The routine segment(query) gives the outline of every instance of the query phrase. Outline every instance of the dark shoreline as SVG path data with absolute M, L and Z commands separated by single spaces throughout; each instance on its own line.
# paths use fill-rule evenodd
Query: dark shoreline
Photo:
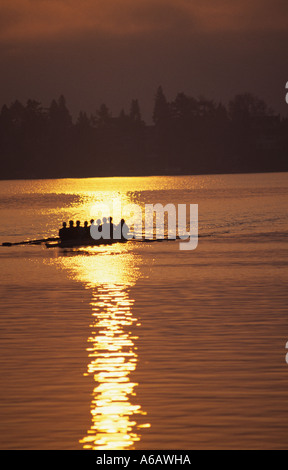
M 9 106 L 4 105 L 0 113 L 0 152 L 1 180 L 8 180 L 86 178 L 130 177 L 238 174 L 288 172 L 288 118 L 275 113 L 264 101 L 249 93 L 239 94 L 232 99 L 227 106 L 205 98 L 194 98 L 179 92 L 174 101 L 168 102 L 161 86 L 154 97 L 153 125 L 149 125 L 143 120 L 138 100 L 133 100 L 129 114 L 122 110 L 118 116 L 113 116 L 108 107 L 104 104 L 91 117 L 82 111 L 74 122 L 63 95 L 57 100 L 53 100 L 49 108 L 43 108 L 40 102 L 31 99 L 24 105 L 17 100 Z
M 274 170 L 260 171 L 237 171 L 225 172 L 221 171 L 217 172 L 206 172 L 192 173 L 164 173 L 156 173 L 156 172 L 144 174 L 123 174 L 101 175 L 92 175 L 94 176 L 82 175 L 78 176 L 72 175 L 63 175 L 56 177 L 31 176 L 31 177 L 13 177 L 2 178 L 0 175 L 0 181 L 27 181 L 48 180 L 71 179 L 95 179 L 99 178 L 103 179 L 107 178 L 129 178 L 170 177 L 183 177 L 187 176 L 191 177 L 196 176 L 217 176 L 238 175 L 277 174 L 277 173 L 281 174 L 288 173 L 288 170 L 279 170 Z

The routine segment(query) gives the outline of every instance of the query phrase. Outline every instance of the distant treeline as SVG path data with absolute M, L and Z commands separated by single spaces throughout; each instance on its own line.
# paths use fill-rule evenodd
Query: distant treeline
M 129 112 L 121 111 L 118 117 L 113 116 L 105 104 L 90 117 L 82 110 L 74 123 L 63 95 L 57 100 L 53 100 L 49 108 L 44 108 L 38 101 L 30 100 L 24 105 L 18 101 L 2 107 L 0 118 L 0 141 L 1 179 L 113 176 L 184 174 L 284 171 L 288 171 L 288 119 L 275 114 L 264 101 L 249 93 L 236 95 L 227 106 L 202 97 L 196 98 L 179 93 L 173 102 L 168 101 L 160 86 L 155 95 L 153 118 L 153 125 L 147 125 L 142 118 L 138 100 L 132 100 Z

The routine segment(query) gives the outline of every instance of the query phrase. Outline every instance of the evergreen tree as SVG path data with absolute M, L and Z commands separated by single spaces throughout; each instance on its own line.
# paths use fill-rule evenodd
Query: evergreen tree
M 58 100 L 59 101 L 53 100 L 52 101 L 49 110 L 49 118 L 52 125 L 52 126 L 62 130 L 71 128 L 72 124 L 72 118 L 66 104 L 66 102 L 65 98 L 62 94 Z
M 112 116 L 107 105 L 103 103 L 100 107 L 98 111 L 96 112 L 95 123 L 98 128 L 105 128 L 110 124 Z
M 139 122 L 138 123 L 142 121 L 141 113 L 139 104 L 138 100 L 132 100 L 130 112 L 130 119 L 135 122 Z
M 63 125 L 63 126 L 68 128 L 72 126 L 72 118 L 70 113 L 68 109 L 66 104 L 66 100 L 64 96 L 62 95 L 61 95 L 58 101 L 59 117 L 61 118 Z
M 155 98 L 154 108 L 153 115 L 153 120 L 156 125 L 165 122 L 169 117 L 169 105 L 165 95 L 163 91 L 163 88 L 160 86 L 157 91 Z
M 11 117 L 13 125 L 16 129 L 20 129 L 22 126 L 25 120 L 25 108 L 22 103 L 20 103 L 17 99 L 10 107 L 9 113 Z
M 239 123 L 248 122 L 252 118 L 268 116 L 273 114 L 273 112 L 267 105 L 264 101 L 253 95 L 249 93 L 235 95 L 233 100 L 230 101 L 229 106 L 229 113 L 230 117 L 234 122 Z
M 76 127 L 81 130 L 86 130 L 91 128 L 91 121 L 88 117 L 86 112 L 84 112 L 80 111 L 78 118 L 76 122 Z

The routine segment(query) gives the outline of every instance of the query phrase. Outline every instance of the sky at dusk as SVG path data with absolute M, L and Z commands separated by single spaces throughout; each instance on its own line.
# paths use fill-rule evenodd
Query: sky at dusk
M 195 97 L 203 95 L 225 103 L 237 93 L 251 92 L 266 100 L 277 112 L 287 115 L 288 107 L 285 101 L 285 85 L 288 80 L 287 46 L 288 42 L 288 4 L 286 0 L 170 0 L 67 0 L 0 0 L 0 105 L 9 104 L 16 99 L 25 102 L 32 97 L 48 107 L 52 99 L 64 94 L 70 109 L 75 116 L 81 110 L 93 113 L 104 101 L 114 114 L 118 114 L 122 108 L 128 109 L 132 99 L 138 98 L 145 120 L 152 116 L 153 98 L 158 86 L 162 85 L 169 99 L 174 99 L 179 91 Z

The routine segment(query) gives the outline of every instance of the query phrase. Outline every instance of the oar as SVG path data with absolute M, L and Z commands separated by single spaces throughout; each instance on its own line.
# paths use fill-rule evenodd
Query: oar
M 31 245 L 35 244 L 36 245 L 52 241 L 59 241 L 59 238 L 49 238 L 45 239 L 33 240 L 18 242 L 14 243 L 8 242 L 2 243 L 3 248 L 4 247 L 7 247 L 23 245 Z

